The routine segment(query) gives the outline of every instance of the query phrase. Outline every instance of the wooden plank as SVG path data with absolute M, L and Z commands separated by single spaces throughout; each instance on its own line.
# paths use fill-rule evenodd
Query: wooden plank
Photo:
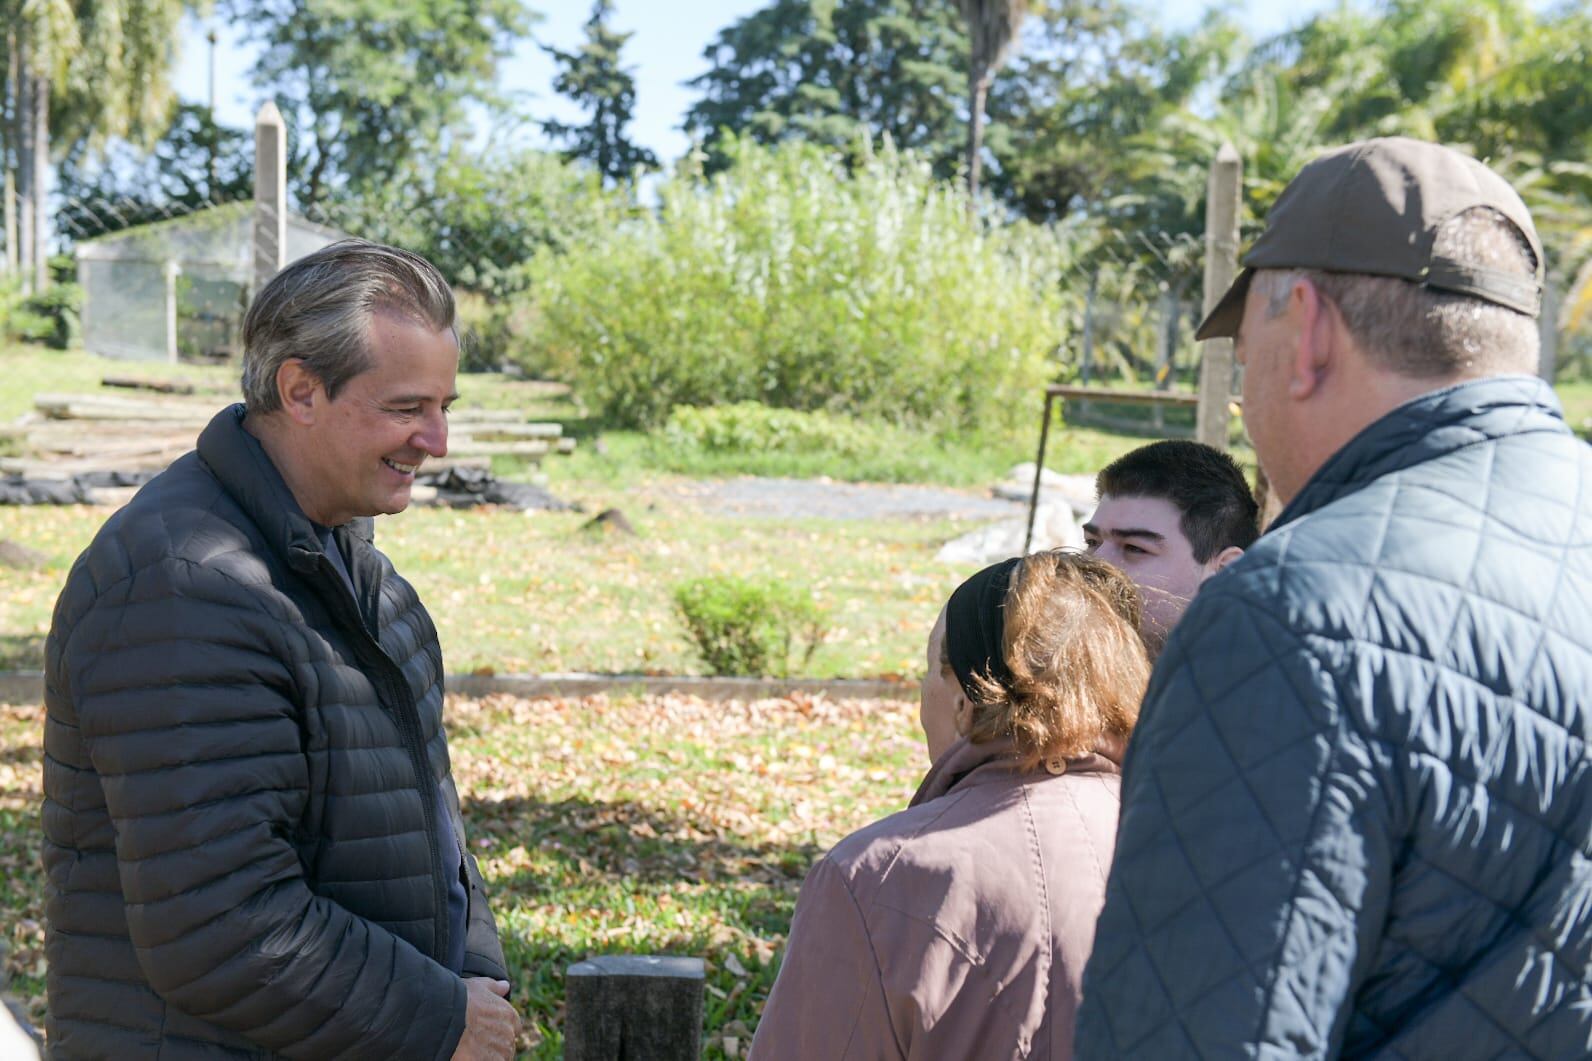
M 569 437 L 555 440 L 538 439 L 503 442 L 459 440 L 449 442 L 449 454 L 467 457 L 492 457 L 496 456 L 538 458 L 552 453 L 565 454 L 573 453 L 577 441 Z
M 512 457 L 543 457 L 553 450 L 553 444 L 547 440 L 531 440 L 504 442 L 449 441 L 449 455 L 477 457 L 507 456 Z
M 129 377 L 113 377 L 102 377 L 101 384 L 106 387 L 153 391 L 168 394 L 191 395 L 195 393 L 195 384 L 184 380 L 166 380 Z
M 34 397 L 34 409 L 53 419 L 176 421 L 186 423 L 206 423 L 224 405 L 212 399 L 203 401 L 130 399 L 112 395 L 41 394 Z
M 459 438 L 486 441 L 498 441 L 520 439 L 544 439 L 561 437 L 563 431 L 562 424 L 545 422 L 521 423 L 477 423 L 461 425 L 450 418 L 451 434 Z

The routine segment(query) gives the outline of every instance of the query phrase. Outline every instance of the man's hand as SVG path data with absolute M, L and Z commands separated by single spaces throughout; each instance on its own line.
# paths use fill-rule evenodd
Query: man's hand
M 453 1056 L 454 1061 L 511 1061 L 515 1052 L 515 1040 L 520 1027 L 520 1017 L 506 999 L 510 988 L 509 982 L 478 977 L 465 978 L 467 993 L 466 1027 Z

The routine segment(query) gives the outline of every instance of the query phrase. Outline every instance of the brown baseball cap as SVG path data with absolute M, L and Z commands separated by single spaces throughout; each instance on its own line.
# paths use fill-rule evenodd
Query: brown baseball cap
M 1242 260 L 1243 270 L 1195 334 L 1198 340 L 1235 336 L 1242 320 L 1247 291 L 1256 269 L 1304 269 L 1398 277 L 1432 288 L 1486 300 L 1535 318 L 1540 307 L 1544 255 L 1527 208 L 1511 186 L 1483 163 L 1439 144 L 1399 137 L 1365 140 L 1330 151 L 1306 165 L 1282 192 L 1268 215 L 1266 229 Z M 1509 220 L 1529 243 L 1538 265 L 1532 278 L 1478 267 L 1432 253 L 1438 227 L 1454 216 L 1478 207 L 1493 209 Z

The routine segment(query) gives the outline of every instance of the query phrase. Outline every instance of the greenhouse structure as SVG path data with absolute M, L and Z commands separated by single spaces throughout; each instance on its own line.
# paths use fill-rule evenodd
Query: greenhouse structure
M 251 293 L 253 202 L 244 201 L 200 210 L 186 216 L 131 228 L 77 245 L 78 280 L 83 290 L 82 329 L 84 346 L 93 353 L 129 360 L 223 359 L 237 352 L 237 340 Z M 290 214 L 286 223 L 286 261 L 292 261 L 340 239 L 346 234 Z

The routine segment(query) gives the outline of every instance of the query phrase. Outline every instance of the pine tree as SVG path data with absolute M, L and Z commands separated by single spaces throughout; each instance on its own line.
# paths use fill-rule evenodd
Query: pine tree
M 722 163 L 714 147 L 722 131 L 729 130 L 767 144 L 800 139 L 849 151 L 862 136 L 876 140 L 887 134 L 898 147 L 912 149 L 929 157 L 943 176 L 954 172 L 963 155 L 966 127 L 958 109 L 963 93 L 968 40 L 956 7 L 941 0 L 774 0 L 721 31 L 703 52 L 711 69 L 690 83 L 704 94 L 687 115 L 685 128 L 702 139 L 712 169 Z
M 629 141 L 625 129 L 632 119 L 636 93 L 633 75 L 621 65 L 621 50 L 632 34 L 614 30 L 609 23 L 615 7 L 610 0 L 595 0 L 591 16 L 584 26 L 585 42 L 575 51 L 565 51 L 549 46 L 543 46 L 561 68 L 553 83 L 555 90 L 571 99 L 591 115 L 583 125 L 549 120 L 542 123 L 547 136 L 568 145 L 562 153 L 567 160 L 586 160 L 606 178 L 618 181 L 630 178 L 637 169 L 657 169 L 658 161 L 654 153 Z

